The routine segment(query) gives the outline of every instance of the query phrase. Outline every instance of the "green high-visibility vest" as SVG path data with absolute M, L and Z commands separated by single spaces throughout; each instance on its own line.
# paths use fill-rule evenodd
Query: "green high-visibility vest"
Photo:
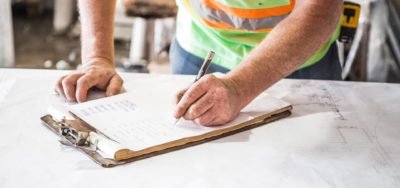
M 246 55 L 250 53 L 268 34 L 279 22 L 287 17 L 293 9 L 296 0 L 200 0 L 176 0 L 179 8 L 177 19 L 177 26 L 176 37 L 179 43 L 184 49 L 198 57 L 204 58 L 210 50 L 217 52 L 212 62 L 229 69 L 232 69 L 238 65 Z M 309 66 L 317 62 L 324 57 L 332 43 L 335 42 L 341 30 L 339 26 L 328 42 L 314 55 L 304 64 L 300 68 Z M 295 54 L 295 52 L 286 52 L 291 53 Z

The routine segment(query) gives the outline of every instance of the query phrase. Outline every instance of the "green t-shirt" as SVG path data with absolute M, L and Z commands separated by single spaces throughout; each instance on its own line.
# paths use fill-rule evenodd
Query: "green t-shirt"
M 176 37 L 180 45 L 189 52 L 203 59 L 210 50 L 216 52 L 213 62 L 228 69 L 232 69 L 238 65 L 246 55 L 250 53 L 264 38 L 268 36 L 269 31 L 287 15 L 277 15 L 289 10 L 288 7 L 284 10 L 280 7 L 289 6 L 295 0 L 265 0 L 261 1 L 249 0 L 176 0 L 179 8 L 177 19 L 177 26 Z M 336 41 L 340 31 L 340 26 L 327 43 L 313 56 L 304 64 L 300 68 L 309 66 L 315 63 L 325 56 L 331 44 Z M 285 52 L 291 53 L 295 56 L 295 52 Z M 263 28 L 264 25 L 269 28 Z

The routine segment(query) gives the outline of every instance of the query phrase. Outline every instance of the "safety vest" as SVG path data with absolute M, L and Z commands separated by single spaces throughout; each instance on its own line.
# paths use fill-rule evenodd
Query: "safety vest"
M 260 43 L 277 24 L 288 16 L 292 12 L 296 0 L 196 0 L 176 0 L 179 7 L 177 18 L 177 33 L 176 37 L 180 45 L 186 50 L 198 57 L 204 58 L 210 49 L 216 52 L 213 62 L 228 69 L 232 69 L 238 65 L 246 55 Z M 337 38 L 340 33 L 339 27 L 326 44 L 300 68 L 309 66 L 315 63 L 325 56 L 330 46 Z M 291 53 L 295 54 L 295 52 L 286 52 Z

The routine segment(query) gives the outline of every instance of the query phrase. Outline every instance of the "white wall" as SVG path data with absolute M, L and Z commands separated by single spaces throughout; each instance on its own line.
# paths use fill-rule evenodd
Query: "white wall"
M 0 6 L 0 67 L 13 67 L 14 65 L 15 58 L 14 53 L 14 45 L 12 21 L 11 6 L 11 0 L 2 0 Z

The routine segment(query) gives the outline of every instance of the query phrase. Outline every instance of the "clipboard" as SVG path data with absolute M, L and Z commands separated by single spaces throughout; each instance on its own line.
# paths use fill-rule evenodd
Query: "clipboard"
M 95 162 L 103 167 L 108 168 L 117 166 L 158 155 L 196 145 L 231 135 L 257 127 L 291 115 L 292 106 L 290 105 L 273 112 L 264 114 L 242 123 L 222 129 L 218 129 L 198 136 L 187 137 L 177 140 L 152 147 L 139 151 L 133 151 L 125 148 L 120 150 L 115 154 L 113 159 L 105 157 L 101 153 L 101 151 L 106 149 L 108 143 L 113 144 L 112 138 L 109 138 L 70 112 L 64 116 L 59 114 L 61 112 L 51 113 L 41 117 L 42 124 L 60 137 L 60 143 L 66 145 L 73 147 L 82 152 Z M 71 118 L 64 118 L 68 116 Z M 100 140 L 102 144 L 98 141 Z

